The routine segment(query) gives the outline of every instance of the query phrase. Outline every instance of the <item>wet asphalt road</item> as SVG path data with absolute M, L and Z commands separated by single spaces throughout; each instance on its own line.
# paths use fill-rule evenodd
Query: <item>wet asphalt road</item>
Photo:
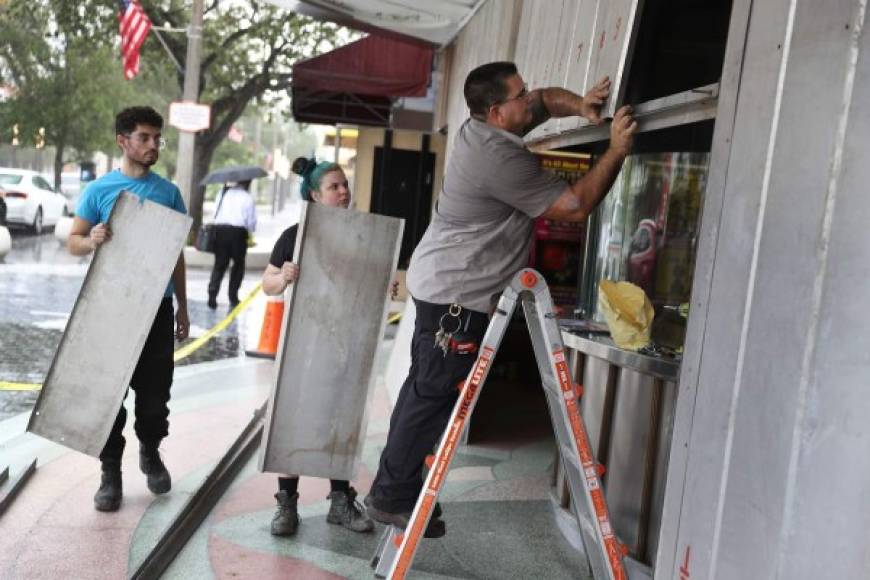
M 41 383 L 47 373 L 87 271 L 89 258 L 72 257 L 50 232 L 37 236 L 22 230 L 11 230 L 12 250 L 0 262 L 0 381 L 20 383 Z M 251 336 L 250 327 L 261 323 L 243 312 L 229 327 L 192 355 L 177 364 L 181 365 L 239 356 L 244 348 L 245 336 Z M 188 269 L 188 306 L 191 323 L 191 340 L 222 320 L 229 310 L 225 295 L 216 312 L 207 308 L 205 294 L 209 271 Z M 31 409 L 38 395 L 37 391 L 0 391 L 0 421 Z M 248 271 L 241 295 L 254 283 L 255 274 Z

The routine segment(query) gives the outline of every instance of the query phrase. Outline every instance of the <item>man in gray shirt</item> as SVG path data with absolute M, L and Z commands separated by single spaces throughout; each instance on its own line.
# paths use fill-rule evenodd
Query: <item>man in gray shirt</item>
M 585 221 L 611 187 L 631 147 L 636 127 L 629 107 L 622 107 L 612 120 L 610 145 L 587 175 L 572 185 L 542 168 L 538 157 L 525 147 L 522 136 L 551 117 L 581 116 L 600 124 L 599 108 L 609 94 L 610 80 L 605 78 L 583 97 L 557 87 L 528 91 L 513 62 L 496 62 L 478 67 L 467 76 L 463 92 L 472 116 L 459 129 L 433 219 L 412 257 L 406 283 L 416 305 L 416 318 L 412 349 L 412 364 L 393 411 L 387 444 L 382 453 L 378 472 L 366 502 L 369 514 L 374 520 L 405 527 L 423 483 L 422 465 L 443 431 L 458 394 L 457 385 L 465 379 L 474 362 L 477 348 L 488 324 L 488 314 L 513 275 L 527 263 L 534 219 L 538 217 L 575 222 Z M 446 532 L 437 507 L 425 535 L 437 538 Z M 437 341 L 439 330 L 452 334 L 452 341 Z

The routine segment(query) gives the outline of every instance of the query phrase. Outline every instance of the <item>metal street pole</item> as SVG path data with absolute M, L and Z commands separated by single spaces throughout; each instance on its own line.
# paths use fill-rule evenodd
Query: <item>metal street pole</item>
M 275 121 L 277 115 L 274 109 L 270 114 L 270 127 L 272 134 L 271 144 L 272 174 L 273 178 L 272 189 L 272 216 L 274 216 L 276 207 L 279 181 L 280 177 L 277 170 L 279 162 L 280 152 L 277 148 L 278 138 L 278 130 Z
M 261 159 L 262 135 L 262 125 L 259 113 L 256 115 L 254 153 L 254 164 L 262 167 Z M 260 193 L 259 190 L 259 181 L 254 179 L 251 189 L 252 194 L 255 200 L 259 200 Z
M 192 0 L 192 11 L 190 25 L 188 29 L 188 40 L 183 97 L 183 101 L 197 102 L 198 98 L 201 63 L 201 47 L 203 20 L 203 0 Z M 195 132 L 180 131 L 179 139 L 176 179 L 186 205 L 190 212 L 190 202 L 194 186 L 193 181 L 193 169 L 195 146 Z

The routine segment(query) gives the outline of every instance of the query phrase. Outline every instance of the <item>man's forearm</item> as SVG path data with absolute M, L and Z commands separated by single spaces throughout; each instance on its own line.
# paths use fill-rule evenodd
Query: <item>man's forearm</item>
M 174 290 L 178 303 L 179 308 L 187 309 L 186 280 L 186 267 L 183 254 L 181 254 L 178 260 L 172 275 L 172 279 Z
M 95 248 L 89 237 L 87 235 L 75 234 L 70 234 L 67 241 L 67 249 L 72 255 L 81 256 L 85 256 L 93 252 Z
M 609 148 L 596 162 L 588 173 L 574 184 L 571 188 L 578 202 L 578 210 L 584 218 L 589 216 L 610 190 L 623 164 L 627 153 L 615 149 Z
M 582 116 L 583 97 L 565 89 L 557 87 L 541 88 L 541 100 L 544 107 L 551 117 L 559 118 L 573 116 Z

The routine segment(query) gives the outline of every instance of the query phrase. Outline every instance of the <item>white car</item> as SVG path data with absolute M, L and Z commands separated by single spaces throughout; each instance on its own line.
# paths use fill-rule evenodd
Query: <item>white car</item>
M 0 186 L 5 190 L 6 220 L 9 225 L 26 225 L 36 234 L 42 233 L 44 227 L 55 225 L 64 212 L 67 200 L 65 196 L 53 190 L 49 183 L 36 171 L 7 168 L 0 168 Z

